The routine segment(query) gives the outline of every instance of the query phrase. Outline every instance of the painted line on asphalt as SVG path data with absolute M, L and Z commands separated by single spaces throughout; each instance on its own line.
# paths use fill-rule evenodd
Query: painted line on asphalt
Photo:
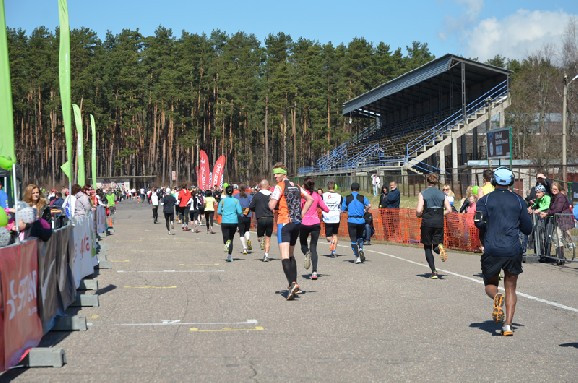
M 520 291 L 516 291 L 517 295 L 525 298 L 531 300 L 549 305 L 557 308 L 576 313 L 578 313 L 578 309 L 573 307 L 569 306 L 556 302 L 551 301 L 528 294 Z M 374 250 L 366 250 L 366 251 L 375 253 L 383 255 L 423 267 L 428 268 L 430 267 L 425 264 L 417 262 L 397 256 Z M 451 275 L 476 283 L 483 285 L 483 281 L 484 280 L 466 276 L 444 269 L 438 269 L 438 270 Z M 503 287 L 499 287 L 499 291 L 505 291 Z M 345 247 L 347 246 L 341 245 L 337 245 L 340 246 Z
M 204 333 L 213 332 L 225 332 L 246 331 L 262 331 L 265 329 L 261 326 L 256 326 L 253 328 L 232 328 L 212 329 L 208 329 L 190 328 L 189 331 L 192 332 Z
M 162 320 L 161 322 L 147 323 L 129 323 L 117 324 L 123 326 L 173 326 L 177 325 L 198 326 L 214 326 L 218 325 L 225 326 L 235 326 L 248 324 L 257 325 L 258 321 L 254 319 L 250 319 L 243 322 L 182 322 L 179 320 Z
M 124 286 L 124 288 L 133 289 L 175 289 L 178 287 L 176 286 L 155 286 L 146 285 L 142 286 Z
M 225 272 L 225 270 L 117 270 L 117 273 L 216 273 Z
M 110 262 L 115 263 L 128 263 L 131 261 L 129 260 L 110 260 Z

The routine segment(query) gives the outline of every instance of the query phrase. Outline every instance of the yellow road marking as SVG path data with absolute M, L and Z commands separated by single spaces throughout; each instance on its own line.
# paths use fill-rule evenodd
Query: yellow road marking
M 117 263 L 128 263 L 131 261 L 129 260 L 110 260 L 110 262 Z
M 208 329 L 190 328 L 190 332 L 223 332 L 244 331 L 263 331 L 264 327 L 260 326 L 256 326 L 253 328 L 227 328 L 229 327 L 218 329 Z
M 90 318 L 92 319 L 96 319 L 100 317 L 98 316 L 100 315 L 94 314 L 93 315 L 92 314 Z
M 124 286 L 124 288 L 143 289 L 173 289 L 178 287 L 176 286 L 150 286 L 146 285 L 148 286 Z

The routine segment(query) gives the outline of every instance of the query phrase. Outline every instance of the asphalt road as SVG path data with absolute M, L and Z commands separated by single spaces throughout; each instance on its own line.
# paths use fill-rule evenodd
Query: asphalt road
M 17 369 L 4 374 L 0 379 L 27 382 L 279 382 L 314 381 L 330 382 L 469 381 L 575 382 L 578 372 L 578 267 L 541 264 L 527 264 L 519 281 L 519 296 L 513 337 L 505 338 L 498 335 L 499 327 L 491 321 L 491 300 L 485 296 L 479 273 L 479 255 L 450 252 L 448 262 L 435 261 L 442 276 L 440 280 L 430 280 L 423 253 L 420 248 L 377 244 L 366 247 L 367 261 L 361 265 L 353 265 L 351 251 L 346 245 L 339 248 L 340 257 L 334 259 L 321 255 L 319 263 L 320 279 L 311 281 L 302 266 L 303 255 L 298 251 L 299 282 L 304 292 L 294 301 L 288 302 L 282 297 L 287 285 L 278 256 L 278 249 L 273 239 L 272 262 L 262 264 L 260 249 L 244 257 L 240 252 L 240 241 L 235 237 L 234 263 L 225 263 L 220 230 L 215 235 L 177 231 L 175 236 L 168 236 L 163 224 L 153 225 L 150 206 L 125 201 L 118 207 L 115 233 L 101 242 L 114 269 L 99 272 L 100 308 L 83 308 L 78 314 L 86 316 L 90 324 L 88 332 L 51 333 L 43 340 L 44 345 L 65 348 L 68 362 L 63 368 Z M 319 245 L 320 254 L 328 254 L 328 247 L 324 238 Z

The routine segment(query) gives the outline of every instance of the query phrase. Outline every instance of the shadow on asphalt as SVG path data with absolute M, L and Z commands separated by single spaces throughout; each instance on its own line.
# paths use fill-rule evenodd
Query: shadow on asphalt
M 116 285 L 109 284 L 109 285 L 103 288 L 96 290 L 96 295 L 101 295 L 114 290 L 118 288 L 117 287 Z
M 562 347 L 571 347 L 578 348 L 578 343 L 563 343 L 558 346 Z
M 431 273 L 424 273 L 422 274 L 417 274 L 416 277 L 420 277 L 428 279 L 431 279 Z M 438 274 L 438 279 L 441 280 L 445 279 L 446 275 L 442 274 Z
M 311 275 L 309 274 L 302 274 L 302 278 L 305 279 L 311 280 Z M 323 274 L 319 273 L 318 276 L 318 278 L 326 277 L 330 277 L 332 275 L 327 274 Z
M 497 323 L 496 323 L 492 320 L 487 320 L 487 321 L 479 323 L 472 323 L 468 326 L 471 328 L 477 328 L 481 330 L 485 331 L 489 333 L 493 336 L 501 336 L 501 324 Z M 524 325 L 517 323 L 513 323 L 512 325 L 512 329 L 515 330 L 520 327 L 523 327 Z

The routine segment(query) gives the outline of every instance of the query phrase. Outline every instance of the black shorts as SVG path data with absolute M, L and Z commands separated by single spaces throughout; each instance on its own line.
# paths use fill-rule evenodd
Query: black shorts
M 444 232 L 443 226 L 442 228 L 437 228 L 426 226 L 421 226 L 421 243 L 425 245 L 434 245 L 443 244 Z
M 238 228 L 240 236 L 244 236 L 245 233 L 250 230 L 251 220 L 251 218 L 249 217 L 243 216 L 239 218 Z
M 199 215 L 199 211 L 197 210 L 191 210 L 190 213 L 190 219 L 194 221 L 198 219 Z
M 348 222 L 348 232 L 352 243 L 356 243 L 359 239 L 363 239 L 363 233 L 365 229 L 365 223 L 359 224 L 352 223 Z
M 257 237 L 262 238 L 264 235 L 270 238 L 273 232 L 273 226 L 274 222 L 273 217 L 262 217 L 257 220 Z
M 285 243 L 289 242 L 290 246 L 295 246 L 300 233 L 300 228 L 301 224 L 297 223 L 290 223 L 286 224 L 278 224 L 277 235 L 278 243 Z
M 325 233 L 326 237 L 330 237 L 334 235 L 338 235 L 338 232 L 340 224 L 339 222 L 337 223 L 325 223 Z
M 511 274 L 517 275 L 523 272 L 522 265 L 522 261 L 523 257 L 522 254 L 512 257 L 498 257 L 482 254 L 481 259 L 481 267 L 485 285 L 490 284 L 490 280 L 496 277 L 500 272 L 502 270 Z

